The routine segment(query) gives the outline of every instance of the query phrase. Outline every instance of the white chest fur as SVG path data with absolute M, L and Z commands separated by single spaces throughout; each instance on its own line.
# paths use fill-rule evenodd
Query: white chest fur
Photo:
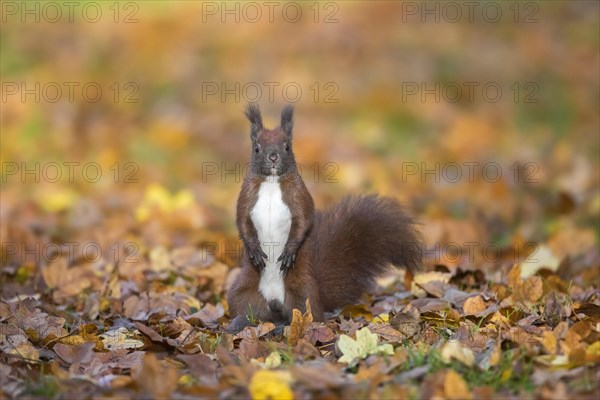
M 291 214 L 289 208 L 283 201 L 279 177 L 269 177 L 260 185 L 257 201 L 250 215 L 257 232 L 261 247 L 268 257 L 265 261 L 266 266 L 261 275 L 259 286 L 260 291 L 267 301 L 278 300 L 283 304 L 285 297 L 285 292 L 283 276 L 280 270 L 281 263 L 276 260 L 281 254 L 289 236 L 291 224 Z

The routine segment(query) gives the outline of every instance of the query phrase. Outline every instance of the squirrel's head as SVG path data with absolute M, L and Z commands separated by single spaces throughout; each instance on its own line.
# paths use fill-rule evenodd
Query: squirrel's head
M 272 130 L 264 128 L 259 108 L 256 104 L 249 104 L 246 109 L 245 113 L 251 124 L 252 157 L 251 162 L 251 169 L 256 173 L 265 176 L 280 176 L 295 169 L 296 165 L 292 147 L 293 107 L 290 105 L 285 106 L 281 114 L 281 121 L 280 126 Z

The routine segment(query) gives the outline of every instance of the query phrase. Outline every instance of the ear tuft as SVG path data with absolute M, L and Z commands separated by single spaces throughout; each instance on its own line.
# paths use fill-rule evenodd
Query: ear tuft
M 263 125 L 260 110 L 258 105 L 254 103 L 249 103 L 246 108 L 245 113 L 246 116 L 251 123 L 251 136 L 254 140 L 262 129 L 263 129 Z
M 294 109 L 292 105 L 286 105 L 283 109 L 281 115 L 281 124 L 280 124 L 282 129 L 288 136 L 292 136 L 293 122 L 293 115 Z

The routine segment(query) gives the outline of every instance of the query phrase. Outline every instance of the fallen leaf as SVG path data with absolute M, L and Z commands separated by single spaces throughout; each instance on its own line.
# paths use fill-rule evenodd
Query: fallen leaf
M 444 283 L 448 283 L 452 275 L 451 273 L 433 272 L 424 273 L 415 275 L 411 285 L 411 293 L 417 297 L 425 297 L 427 293 L 419 286 L 431 282 L 438 281 Z
M 104 339 L 102 341 L 105 348 L 110 350 L 123 349 L 133 349 L 143 347 L 144 342 L 138 339 L 134 338 L 134 336 L 138 336 L 141 334 L 136 330 L 131 331 L 124 327 L 120 327 L 120 328 L 108 331 L 105 334 L 98 335 Z
M 288 339 L 288 344 L 294 346 L 298 343 L 299 339 L 303 337 L 313 320 L 309 298 L 306 301 L 306 312 L 302 315 L 301 311 L 297 309 L 293 309 L 293 315 L 290 327 Z
M 476 315 L 483 311 L 487 309 L 487 304 L 483 301 L 482 297 L 478 295 L 479 296 L 475 296 L 467 298 L 464 303 L 463 308 L 465 315 Z
M 447 371 L 444 380 L 444 391 L 447 399 L 452 400 L 463 400 L 472 399 L 473 397 L 468 388 L 467 384 L 462 377 L 454 370 L 451 369 Z
M 577 313 L 583 313 L 583 314 L 597 318 L 600 318 L 600 306 L 596 304 L 592 303 L 584 303 L 579 306 L 575 311 Z
M 521 290 L 521 294 L 522 298 L 531 303 L 535 303 L 542 297 L 543 293 L 543 285 L 541 277 L 537 276 L 532 276 L 524 280 Z
M 400 343 L 408 337 L 390 325 L 384 324 L 372 324 L 368 326 L 370 331 L 374 333 L 383 340 L 390 343 Z
M 201 321 L 204 326 L 211 326 L 216 325 L 218 319 L 224 316 L 224 309 L 223 305 L 219 303 L 215 306 L 209 303 L 205 304 L 203 308 L 195 313 L 187 316 L 184 320 L 191 321 L 195 319 Z
M 217 373 L 218 373 L 219 366 L 218 362 L 214 360 L 208 355 L 204 354 L 183 355 L 179 354 L 176 358 L 184 363 L 189 367 L 191 375 L 196 379 L 196 381 L 209 386 L 217 386 L 219 381 Z
M 356 340 L 344 334 L 340 335 L 337 345 L 342 354 L 338 361 L 352 365 L 358 361 L 365 358 L 370 355 L 375 354 L 386 354 L 390 355 L 394 354 L 393 348 L 391 344 L 378 344 L 378 336 L 370 331 L 368 328 L 364 327 L 356 332 Z
M 343 377 L 345 376 L 340 376 L 339 371 L 336 367 L 322 359 L 318 359 L 311 362 L 300 365 L 296 365 L 291 368 L 291 372 L 294 378 L 302 383 L 311 389 L 316 390 L 334 389 L 348 384 L 348 380 Z
M 442 346 L 441 353 L 441 357 L 444 362 L 448 364 L 454 359 L 460 362 L 469 367 L 473 366 L 475 358 L 472 350 L 464 346 L 458 341 L 453 340 L 447 342 Z
M 54 289 L 53 294 L 54 300 L 59 303 L 65 299 L 73 297 L 79 294 L 85 289 L 91 286 L 92 283 L 93 273 L 87 269 L 82 265 L 69 268 L 65 259 L 61 257 L 57 260 L 48 264 L 46 267 L 42 268 L 42 275 L 49 288 Z
M 538 276 L 530 276 L 523 281 L 521 274 L 521 267 L 519 264 L 515 264 L 509 272 L 508 278 L 509 284 L 509 288 L 511 289 L 516 300 L 523 301 L 527 303 L 534 303 L 538 301 L 543 294 L 543 286 L 542 279 Z
M 553 253 L 550 247 L 542 244 L 537 247 L 536 251 L 527 257 L 521 264 L 521 278 L 525 279 L 534 275 L 541 269 L 544 268 L 556 272 L 560 264 L 560 260 Z
M 412 337 L 420 332 L 419 319 L 415 318 L 412 314 L 406 313 L 399 313 L 394 316 L 390 322 L 391 325 L 408 338 Z
M 541 335 L 543 336 L 539 339 L 546 353 L 547 354 L 552 355 L 556 354 L 558 343 L 557 339 L 554 333 L 550 331 L 546 331 Z
M 77 345 L 67 345 L 60 343 L 56 343 L 53 348 L 53 351 L 64 361 L 69 364 L 76 363 L 74 362 L 85 364 L 91 362 L 94 355 L 93 349 L 94 349 L 96 343 L 90 342 Z
M 176 369 L 158 360 L 155 354 L 151 353 L 145 353 L 140 371 L 135 379 L 138 383 L 144 392 L 156 399 L 170 398 L 172 392 L 176 389 L 178 380 L 178 373 Z
M 292 380 L 291 373 L 284 371 L 258 370 L 252 377 L 248 388 L 253 400 L 273 400 L 275 399 L 288 400 L 293 400 L 293 393 L 290 387 L 290 384 Z

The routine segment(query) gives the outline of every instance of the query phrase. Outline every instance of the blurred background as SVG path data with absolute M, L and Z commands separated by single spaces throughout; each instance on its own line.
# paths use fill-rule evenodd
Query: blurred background
M 429 264 L 478 269 L 491 262 L 489 257 L 437 257 L 447 243 L 479 243 L 478 250 L 490 243 L 502 249 L 541 244 L 553 264 L 570 258 L 570 268 L 598 266 L 599 220 L 599 105 L 599 3 L 594 1 L 492 2 L 413 2 L 371 1 L 315 2 L 200 2 L 192 1 L 90 2 L 7 2 L 2 2 L 1 53 L 2 97 L 1 133 L 2 183 L 2 240 L 31 246 L 85 239 L 107 244 L 117 241 L 137 242 L 142 253 L 159 244 L 170 248 L 212 241 L 236 246 L 235 203 L 250 153 L 249 126 L 242 113 L 247 102 L 260 103 L 266 127 L 276 127 L 282 107 L 289 102 L 297 107 L 293 147 L 304 178 L 318 207 L 326 207 L 348 193 L 377 192 L 401 198 L 419 218 L 429 249 Z M 587 269 L 578 279 L 598 282 L 597 268 Z M 225 251 L 218 256 L 229 265 L 236 263 Z

